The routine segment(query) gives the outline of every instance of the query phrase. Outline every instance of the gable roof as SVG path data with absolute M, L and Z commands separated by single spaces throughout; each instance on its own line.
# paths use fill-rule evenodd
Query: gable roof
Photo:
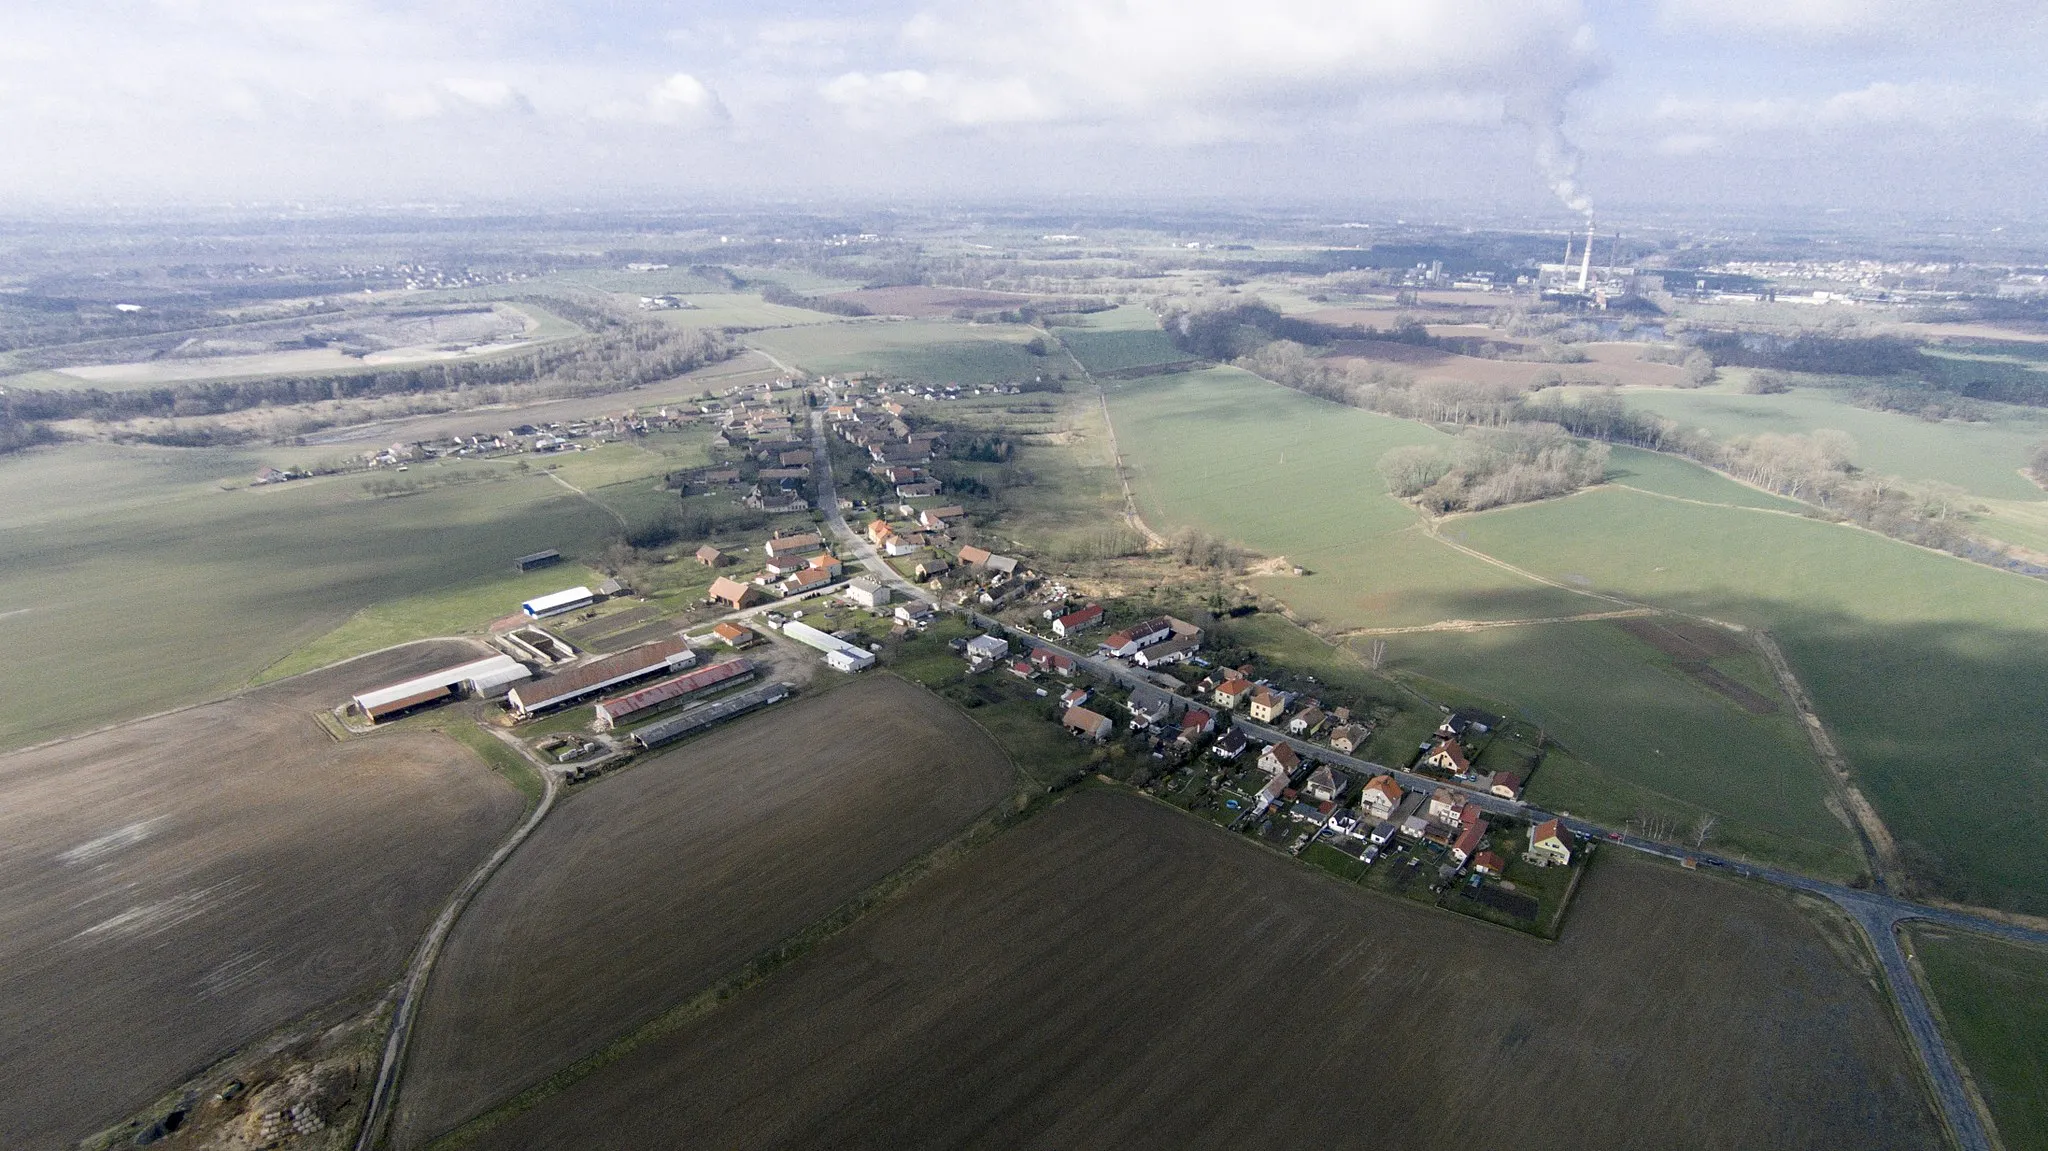
M 1471 766 L 1468 754 L 1460 742 L 1454 738 L 1447 738 L 1439 741 L 1428 753 L 1429 758 L 1434 758 L 1441 754 L 1447 757 L 1453 766 L 1461 772 L 1468 770 Z
M 1532 827 L 1530 833 L 1532 845 L 1554 840 L 1566 846 L 1570 845 L 1569 831 L 1563 827 L 1558 819 L 1554 817 Z

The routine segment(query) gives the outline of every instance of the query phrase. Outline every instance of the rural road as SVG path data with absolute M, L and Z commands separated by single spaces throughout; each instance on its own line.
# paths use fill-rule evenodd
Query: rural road
M 537 768 L 546 788 L 534 810 L 472 875 L 442 911 L 415 952 L 402 985 L 391 1028 L 355 1146 L 355 1151 L 373 1151 L 379 1140 L 402 1069 L 409 1032 L 436 959 L 454 923 L 478 891 L 551 810 L 563 785 L 554 773 Z
M 1601 841 L 1675 861 L 1692 860 L 1701 865 L 1826 898 L 1852 917 L 1868 938 L 1947 1124 L 1963 1151 L 1992 1151 L 1993 1145 L 1923 991 L 1911 970 L 1896 935 L 1899 924 L 1918 920 L 2035 945 L 2048 945 L 2048 933 L 1903 899 L 1884 891 L 1863 891 L 1780 870 L 1731 860 L 1701 851 L 1686 851 L 1570 817 L 1555 817 L 1582 839 Z M 1391 768 L 1314 744 L 1242 717 L 1232 717 L 1235 725 L 1249 736 L 1290 745 L 1307 761 L 1322 761 L 1364 775 L 1390 774 L 1406 789 L 1456 788 L 1485 811 L 1531 821 L 1553 819 L 1552 813 L 1473 788 Z M 976 625 L 1005 632 L 1030 646 L 1045 647 L 1069 656 L 1092 675 L 1128 688 L 1151 682 L 1134 669 L 1064 648 L 1023 630 L 969 612 Z

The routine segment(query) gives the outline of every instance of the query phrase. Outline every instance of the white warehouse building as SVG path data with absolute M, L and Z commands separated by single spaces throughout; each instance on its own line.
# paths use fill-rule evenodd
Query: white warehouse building
M 538 619 L 573 611 L 592 604 L 595 600 L 595 594 L 587 587 L 581 585 L 532 599 L 521 604 L 521 609 L 529 618 Z
M 366 719 L 377 722 L 431 702 L 459 696 L 465 692 L 473 696 L 488 697 L 502 692 L 511 685 L 530 678 L 532 673 L 525 665 L 505 655 L 495 656 L 452 667 L 356 694 L 351 701 Z
M 863 648 L 803 623 L 792 621 L 783 625 L 781 630 L 785 636 L 823 652 L 828 666 L 843 672 L 854 672 L 871 666 L 876 662 L 874 654 Z

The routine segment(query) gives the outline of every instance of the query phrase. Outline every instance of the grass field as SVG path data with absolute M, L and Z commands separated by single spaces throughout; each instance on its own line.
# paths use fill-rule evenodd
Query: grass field
M 1027 352 L 1024 345 L 1042 333 L 1025 325 L 982 325 L 931 320 L 906 320 L 847 323 L 754 333 L 747 342 L 809 372 L 824 373 L 874 372 L 924 383 L 974 383 L 1027 380 L 1058 369 L 1058 364 Z
M 2048 952 L 1986 937 L 1916 925 L 1908 929 L 1909 943 L 1940 1014 L 1946 1034 L 1989 1107 L 2001 1142 L 2010 1150 L 2048 1146 Z
M 1475 1147 L 1929 1147 L 1941 1139 L 1882 1001 L 1821 930 L 1776 896 L 1634 859 L 1597 860 L 1562 941 L 1553 945 L 1356 890 L 1172 811 L 1122 793 L 1082 792 L 943 872 L 717 1011 L 658 1038 L 472 1144 L 529 1150 L 659 1146 L 688 1131 L 691 1143 L 725 1148 L 812 1147 L 1198 1148 L 1360 1146 L 1459 1149 Z
M 1141 367 L 1184 362 L 1193 358 L 1174 346 L 1165 333 L 1154 327 L 1148 328 L 1131 327 L 1077 328 L 1060 327 L 1056 333 L 1077 361 L 1093 373 L 1106 373 Z
M 8 1074 L 0 1080 L 0 1143 L 11 1149 L 59 1148 L 121 1118 L 228 1051 L 333 1000 L 378 991 L 393 978 L 444 900 L 510 828 L 523 805 L 519 794 L 458 743 L 424 731 L 392 731 L 337 744 L 312 718 L 356 690 L 476 657 L 472 643 L 432 643 L 409 647 L 232 699 L 0 758 L 0 991 L 0 1035 L 6 1036 Z
M 0 644 L 35 655 L 36 674 L 17 677 L 0 696 L 0 747 L 13 746 L 216 695 L 241 683 L 370 606 L 430 593 L 457 610 L 428 635 L 473 621 L 488 587 L 513 592 L 532 583 L 509 580 L 513 557 L 551 546 L 571 557 L 595 556 L 617 525 L 582 499 L 541 475 L 434 488 L 399 498 L 370 498 L 363 477 L 339 477 L 254 489 L 220 491 L 222 479 L 243 485 L 259 459 L 246 453 L 74 446 L 0 460 Z M 422 466 L 406 477 L 427 483 L 442 473 Z M 359 644 L 406 635 L 374 628 Z M 496 614 L 517 608 L 513 597 Z
M 1610 489 L 1458 519 L 1454 535 L 1470 546 L 1547 576 L 1773 631 L 1889 827 L 1909 847 L 1908 867 L 1954 897 L 2039 913 L 2048 904 L 2048 752 L 2039 700 L 2048 688 L 2048 583 L 1984 568 L 1844 526 L 1738 509 L 1700 506 Z
M 802 699 L 740 722 L 572 794 L 479 897 L 452 935 L 423 1006 L 397 1111 L 396 1145 L 416 1146 L 664 1011 L 774 942 L 813 921 L 957 831 L 1010 790 L 1012 772 L 1001 751 L 946 703 L 894 677 L 874 672 L 815 699 Z
M 2018 474 L 2030 446 L 2048 438 L 2048 417 L 2018 409 L 2006 409 L 1991 423 L 1931 422 L 1901 413 L 1871 411 L 1845 404 L 1837 391 L 1803 388 L 1781 395 L 1742 395 L 1716 389 L 1691 390 L 1635 389 L 1626 394 L 1628 405 L 1656 413 L 1687 427 L 1705 428 L 1720 439 L 1767 432 L 1790 433 L 1830 428 L 1847 432 L 1857 443 L 1852 460 L 1865 470 L 1913 479 L 1946 481 L 1980 496 L 2033 501 L 2048 499 L 2048 495 Z
M 1607 478 L 1609 483 L 1662 495 L 1710 503 L 1803 513 L 1806 505 L 1752 488 L 1680 458 L 1665 454 L 1618 446 L 1611 449 Z

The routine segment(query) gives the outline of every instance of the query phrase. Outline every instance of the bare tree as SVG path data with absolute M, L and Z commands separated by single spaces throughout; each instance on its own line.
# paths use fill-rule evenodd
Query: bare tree
M 1703 848 L 1704 843 L 1717 824 L 1718 820 L 1712 812 L 1702 812 L 1692 825 L 1691 832 L 1696 849 Z

